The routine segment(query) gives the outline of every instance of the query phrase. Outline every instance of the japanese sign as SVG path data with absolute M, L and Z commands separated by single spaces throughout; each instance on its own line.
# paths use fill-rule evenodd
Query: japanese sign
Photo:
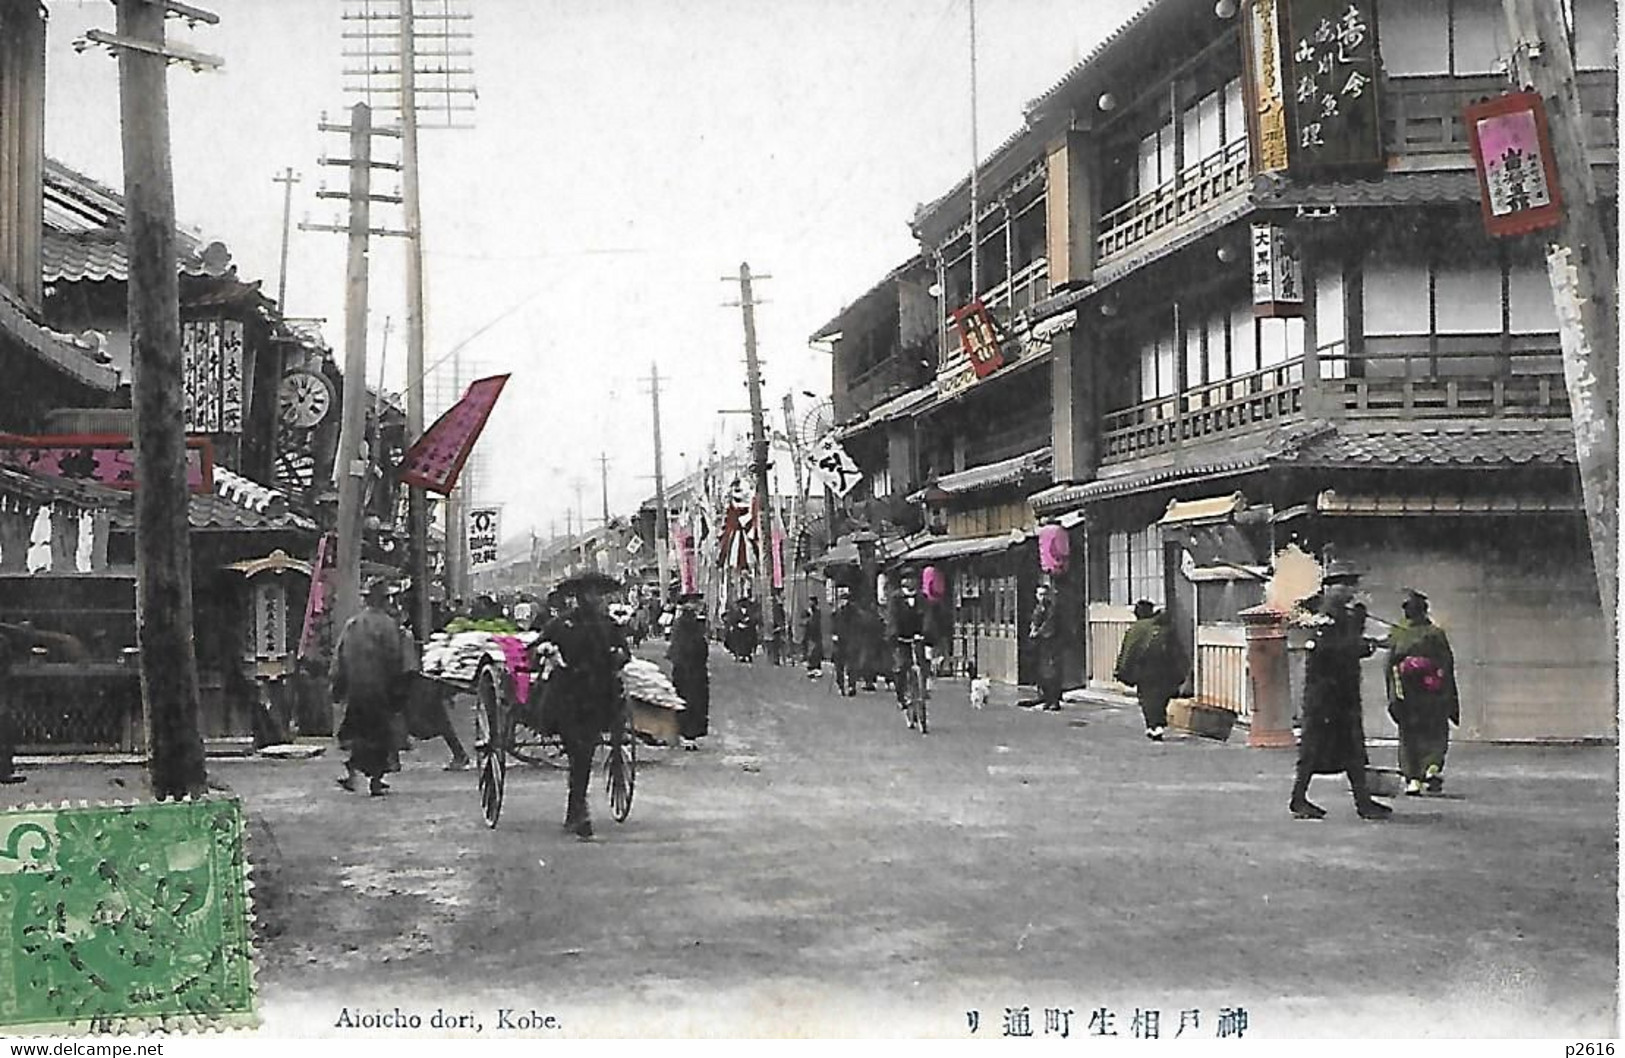
M 978 379 L 986 377 L 1005 363 L 999 348 L 999 337 L 993 321 L 985 306 L 979 301 L 974 301 L 968 305 L 953 312 L 952 318 L 962 346 Z
M 477 380 L 470 385 L 462 398 L 437 419 L 411 447 L 403 459 L 399 471 L 400 480 L 406 484 L 446 495 L 454 488 L 459 475 L 474 446 L 509 375 L 505 374 Z
M 1379 165 L 1384 161 L 1376 86 L 1376 42 L 1374 0 L 1290 0 L 1287 41 L 1291 75 L 1289 108 L 1291 163 L 1294 169 Z
M 1256 167 L 1261 173 L 1284 170 L 1289 163 L 1288 140 L 1282 67 L 1280 59 L 1281 0 L 1255 0 L 1249 7 L 1249 17 L 1244 26 L 1246 34 L 1247 83 L 1250 89 L 1249 110 L 1249 127 Z
M 844 449 L 832 433 L 817 440 L 809 450 L 806 457 L 816 479 L 837 496 L 844 498 L 861 479 L 862 475 L 859 466 Z
M 1303 316 L 1304 304 L 1301 257 L 1296 241 L 1285 228 L 1267 224 L 1253 224 L 1251 230 L 1251 267 L 1254 315 L 1258 317 Z
M 0 434 L 0 465 L 12 467 L 38 476 L 85 482 L 113 489 L 134 490 L 138 485 L 135 448 L 132 439 L 119 435 L 65 435 L 21 436 Z M 207 438 L 189 437 L 186 442 L 187 480 L 190 491 L 204 494 L 213 492 L 213 447 Z
M 183 410 L 185 430 L 196 433 L 241 433 L 244 402 L 244 350 L 243 323 L 228 319 L 185 320 L 180 328 L 183 363 Z
M 253 581 L 254 626 L 252 660 L 279 660 L 286 657 L 288 601 L 284 585 L 280 577 L 260 576 Z
M 1513 93 L 1467 107 L 1464 116 L 1480 184 L 1482 212 L 1486 229 L 1491 236 L 1508 236 L 1529 233 L 1561 223 L 1561 198 L 1554 155 L 1550 144 L 1543 100 L 1538 93 Z
M 470 570 L 490 567 L 497 565 L 500 536 L 500 509 L 493 507 L 469 509 L 467 531 L 469 566 Z

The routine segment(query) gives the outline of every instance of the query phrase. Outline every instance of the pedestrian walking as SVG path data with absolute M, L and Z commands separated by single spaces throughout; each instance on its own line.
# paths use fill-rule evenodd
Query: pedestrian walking
M 565 828 L 583 839 L 594 836 L 586 797 L 594 756 L 602 734 L 616 717 L 621 697 L 620 670 L 631 656 L 619 630 L 606 611 L 602 599 L 604 590 L 619 586 L 612 578 L 594 572 L 567 579 L 557 586 L 561 612 L 543 631 L 543 639 L 555 647 L 560 663 L 551 673 L 547 690 L 551 723 L 560 735 L 570 764 Z
M 430 741 L 438 739 L 444 740 L 451 757 L 444 767 L 445 771 L 463 771 L 472 767 L 472 763 L 455 730 L 448 707 L 449 694 L 443 686 L 421 675 L 420 661 L 421 655 L 411 622 L 400 612 L 398 596 L 391 599 L 390 613 L 399 623 L 404 667 L 397 693 L 402 705 L 406 731 L 411 738 Z
M 1035 590 L 1035 603 L 1027 632 L 1035 655 L 1039 685 L 1044 711 L 1056 711 L 1060 709 L 1061 693 L 1058 651 L 1059 647 L 1057 618 L 1052 589 L 1047 582 L 1041 582 Z
M 1369 791 L 1366 771 L 1368 764 L 1361 709 L 1360 662 L 1375 653 L 1375 640 L 1365 637 L 1366 610 L 1352 598 L 1360 575 L 1348 564 L 1334 562 L 1329 565 L 1315 609 L 1306 655 L 1297 767 L 1289 807 L 1295 818 L 1322 819 L 1326 811 L 1306 798 L 1313 775 L 1346 773 L 1360 818 L 1378 820 L 1390 817 L 1391 807 L 1375 800 Z
M 875 692 L 877 675 L 889 665 L 885 625 L 875 600 L 870 596 L 855 605 L 852 630 L 853 664 L 856 670 L 855 674 L 865 692 Z
M 857 618 L 855 607 L 851 600 L 849 589 L 838 587 L 836 605 L 831 614 L 831 658 L 833 665 L 837 691 L 844 696 L 854 696 L 856 692 L 856 676 L 855 655 L 857 648 L 854 638 Z
M 785 655 L 785 644 L 791 633 L 787 626 L 785 609 L 781 590 L 775 589 L 772 593 L 771 602 L 772 624 L 772 634 L 767 637 L 767 652 L 771 663 L 776 666 L 783 665 Z
M 1166 732 L 1168 704 L 1183 684 L 1188 670 L 1184 654 L 1176 640 L 1167 611 L 1158 609 L 1152 601 L 1143 599 L 1134 604 L 1135 622 L 1125 635 L 1115 664 L 1114 675 L 1119 682 L 1135 688 L 1145 727 L 1146 737 L 1153 741 L 1162 741 Z
M 802 626 L 803 650 L 808 677 L 816 679 L 822 677 L 823 649 L 823 623 L 819 597 L 815 594 L 809 598 L 807 609 L 803 615 Z
M 679 715 L 679 732 L 684 750 L 699 749 L 696 740 L 707 735 L 710 698 L 708 661 L 709 639 L 702 607 L 704 596 L 693 594 L 681 596 L 666 655 L 672 666 L 672 683 L 686 707 Z
M 1387 663 L 1385 669 L 1390 714 L 1399 728 L 1399 767 L 1406 784 L 1406 795 L 1443 791 L 1445 757 L 1448 750 L 1450 724 L 1460 724 L 1460 705 L 1452 652 L 1445 630 L 1430 620 L 1428 596 L 1414 589 L 1407 589 L 1402 602 L 1403 619 L 1389 631 Z
M 398 758 L 400 730 L 397 719 L 401 716 L 400 679 L 406 668 L 400 628 L 388 611 L 389 591 L 384 580 L 374 580 L 365 591 L 363 609 L 347 621 L 337 640 L 330 675 L 333 698 L 345 702 L 345 714 L 338 733 L 339 745 L 349 750 L 345 775 L 336 780 L 343 789 L 354 791 L 357 774 L 367 776 L 372 797 L 388 793 L 384 778 L 393 757 Z

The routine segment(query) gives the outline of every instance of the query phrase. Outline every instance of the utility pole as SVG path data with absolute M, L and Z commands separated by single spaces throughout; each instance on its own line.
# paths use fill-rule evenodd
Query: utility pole
M 655 496 L 656 504 L 654 523 L 654 544 L 657 566 L 657 597 L 660 604 L 664 607 L 668 583 L 668 530 L 669 514 L 666 503 L 663 469 L 663 448 L 659 400 L 661 380 L 656 362 L 651 362 L 650 389 L 652 404 Z
M 351 112 L 350 132 L 348 252 L 346 278 L 346 332 L 341 427 L 336 466 L 339 493 L 337 535 L 338 557 L 335 569 L 335 624 L 340 627 L 360 608 L 362 524 L 362 496 L 368 467 L 361 456 L 365 422 L 368 286 L 368 252 L 371 194 L 371 111 L 365 103 L 357 103 Z
M 194 645 L 194 618 L 188 510 L 190 500 L 182 402 L 184 361 L 181 350 L 173 177 L 167 95 L 167 67 L 172 61 L 186 62 L 195 69 L 219 67 L 220 59 L 165 42 L 165 20 L 173 13 L 190 24 L 219 22 L 211 13 L 166 2 L 116 0 L 116 35 L 90 29 L 84 38 L 117 54 L 119 65 L 121 136 L 127 219 L 126 245 L 129 262 L 128 310 L 134 378 L 132 395 L 138 487 L 135 494 L 137 583 L 136 618 L 150 788 L 157 801 L 204 795 L 207 783 L 203 745 L 198 723 L 200 697 Z
M 803 454 L 792 393 L 786 392 L 782 401 L 786 435 L 792 458 L 794 487 L 793 524 L 786 532 L 786 575 L 793 589 L 802 582 L 798 570 L 790 567 L 806 523 L 806 489 L 804 477 Z M 793 591 L 786 610 L 792 621 L 799 610 L 798 592 Z
M 737 304 L 742 310 L 752 433 L 752 466 L 760 508 L 758 528 L 761 544 L 758 579 L 764 619 L 764 639 L 771 641 L 778 633 L 772 600 L 773 541 L 772 534 L 772 501 L 768 478 L 770 461 L 761 390 L 761 380 L 754 315 L 753 279 L 748 263 L 741 263 L 738 279 L 741 291 L 740 300 Z M 725 277 L 724 281 L 731 281 L 733 277 Z M 772 278 L 764 275 L 756 278 Z
M 301 176 L 288 166 L 282 173 L 272 177 L 273 181 L 284 185 L 284 205 L 279 262 L 278 294 L 277 299 L 278 311 L 287 314 L 286 293 L 287 269 L 290 241 L 292 192 L 293 185 L 301 181 Z
M 601 452 L 599 458 L 602 501 L 602 524 L 607 528 L 610 518 L 607 484 L 607 468 L 608 460 L 607 453 Z
M 407 442 L 415 442 L 424 431 L 424 385 L 425 307 L 422 224 L 420 204 L 418 134 L 420 127 L 469 128 L 475 94 L 468 48 L 457 46 L 471 40 L 470 13 L 455 9 L 452 0 L 424 0 L 426 11 L 418 12 L 415 0 L 347 0 L 343 21 L 359 26 L 343 32 L 345 57 L 362 63 L 344 68 L 352 89 L 383 112 L 397 112 L 401 123 L 404 212 L 409 241 L 406 266 L 407 324 Z M 428 563 L 428 502 L 423 489 L 412 487 L 408 497 L 408 530 L 417 610 L 415 628 L 426 635 L 431 621 Z M 467 567 L 460 555 L 453 559 L 453 540 L 463 541 L 461 525 L 454 527 L 451 516 L 456 505 L 447 500 L 445 574 L 450 595 Z M 420 17 L 436 27 L 427 37 L 429 46 L 419 50 L 417 22 Z M 419 86 L 418 75 L 430 75 L 430 84 Z M 427 113 L 420 113 L 420 96 L 428 101 Z
M 1584 132 L 1586 116 L 1580 102 L 1569 46 L 1570 35 L 1558 0 L 1503 0 L 1514 61 L 1514 81 L 1542 95 L 1562 194 L 1562 222 L 1547 245 L 1547 263 L 1558 321 L 1572 424 L 1600 600 L 1610 645 L 1616 642 L 1618 441 L 1617 280 L 1601 218 Z

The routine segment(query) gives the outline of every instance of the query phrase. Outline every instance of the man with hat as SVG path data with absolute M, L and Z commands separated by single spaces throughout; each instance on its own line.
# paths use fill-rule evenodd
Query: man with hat
M 1460 710 L 1452 650 L 1444 630 L 1430 620 L 1428 596 L 1415 589 L 1406 589 L 1402 603 L 1403 618 L 1388 635 L 1389 649 L 1385 670 L 1390 714 L 1399 728 L 1399 766 L 1406 783 L 1406 795 L 1442 792 L 1444 764 L 1449 742 L 1449 723 L 1459 724 Z
M 672 684 L 686 707 L 679 715 L 679 733 L 685 750 L 699 749 L 696 740 L 708 734 L 709 695 L 708 640 L 703 604 L 704 596 L 699 594 L 685 594 L 679 597 L 679 607 L 673 623 L 666 655 L 672 666 Z
M 836 588 L 836 604 L 831 614 L 831 658 L 834 669 L 836 688 L 842 696 L 853 696 L 856 692 L 855 664 L 858 646 L 855 640 L 857 615 L 848 586 L 841 585 Z
M 1165 610 L 1160 611 L 1152 601 L 1141 598 L 1134 605 L 1135 622 L 1125 634 L 1114 669 L 1114 676 L 1119 682 L 1135 688 L 1148 739 L 1160 742 L 1165 736 L 1168 703 L 1183 684 L 1186 673 L 1184 656 L 1175 639 L 1169 616 Z
M 1295 818 L 1317 819 L 1325 817 L 1325 810 L 1306 799 L 1310 781 L 1315 774 L 1346 773 L 1360 818 L 1378 820 L 1390 817 L 1392 808 L 1373 799 L 1367 784 L 1367 759 L 1361 708 L 1360 661 L 1374 653 L 1375 641 L 1364 636 L 1365 606 L 1352 600 L 1360 574 L 1350 564 L 1333 561 L 1324 573 L 1306 656 L 1298 761 L 1289 807 Z
M 594 756 L 602 734 L 614 720 L 621 696 L 620 669 L 631 656 L 618 627 L 603 608 L 602 592 L 619 584 L 603 574 L 590 573 L 563 581 L 556 587 L 559 612 L 544 628 L 541 636 L 558 650 L 561 664 L 551 672 L 546 689 L 549 723 L 561 737 L 569 762 L 569 786 L 564 827 L 585 840 L 593 835 L 586 795 Z
M 402 705 L 397 693 L 406 664 L 399 627 L 388 611 L 390 596 L 388 583 L 380 577 L 369 583 L 364 594 L 364 608 L 345 623 L 336 643 L 330 674 L 333 697 L 346 703 L 345 714 L 338 733 L 339 745 L 350 750 L 345 775 L 336 781 L 343 789 L 354 791 L 357 774 L 368 777 L 370 795 L 381 796 L 390 789 L 382 780 L 397 749 L 394 718 Z

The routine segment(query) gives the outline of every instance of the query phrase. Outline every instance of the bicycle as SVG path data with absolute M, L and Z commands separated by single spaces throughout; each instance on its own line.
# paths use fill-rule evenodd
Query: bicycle
M 908 727 L 912 730 L 918 729 L 922 735 L 928 734 L 927 701 L 929 696 L 928 665 L 924 636 L 914 635 L 895 639 L 899 665 L 896 678 L 899 682 L 903 709 L 905 713 Z

